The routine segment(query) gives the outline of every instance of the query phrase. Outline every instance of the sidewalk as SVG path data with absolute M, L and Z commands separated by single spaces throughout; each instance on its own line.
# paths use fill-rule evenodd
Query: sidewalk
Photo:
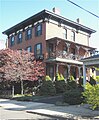
M 93 119 L 98 120 L 99 120 L 99 111 L 93 111 L 88 108 L 88 105 L 80 105 L 82 106 L 78 105 L 74 105 L 70 106 L 72 105 L 68 106 L 58 106 L 52 105 L 54 106 L 51 106 L 45 109 L 39 109 L 27 110 L 27 112 L 34 113 L 42 115 L 51 116 L 62 118 L 66 118 L 70 119 L 74 120 L 72 119 L 77 120 L 92 120 L 90 119 L 95 120 Z
M 53 104 L 40 103 L 36 102 L 24 102 L 6 99 L 0 99 L 0 106 L 8 110 L 26 111 L 26 112 L 38 114 L 48 116 L 60 118 L 60 120 L 63 118 L 66 119 L 70 119 L 74 120 L 72 119 L 79 120 L 92 120 L 90 119 L 95 120 L 93 119 L 98 120 L 99 120 L 99 111 L 93 111 L 87 107 L 89 106 L 87 105 L 74 105 L 70 106 L 72 105 L 66 106 L 56 106 Z

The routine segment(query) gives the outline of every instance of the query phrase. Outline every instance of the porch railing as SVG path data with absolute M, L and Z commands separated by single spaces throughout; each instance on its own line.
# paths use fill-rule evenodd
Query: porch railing
M 58 52 L 54 51 L 56 52 L 51 52 L 49 53 L 49 57 L 50 59 L 59 58 L 67 59 L 74 60 L 80 60 L 85 57 L 83 56 L 77 55 L 71 54 L 73 53 L 68 53 L 64 51 L 56 51 Z

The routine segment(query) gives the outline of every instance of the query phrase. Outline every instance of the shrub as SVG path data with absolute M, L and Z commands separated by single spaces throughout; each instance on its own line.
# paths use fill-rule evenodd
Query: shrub
M 99 76 L 96 76 L 96 81 L 99 82 Z
M 46 74 L 45 80 L 48 81 L 52 79 L 47 75 Z
M 64 80 L 59 80 L 61 81 L 56 81 L 55 83 L 56 93 L 62 93 L 66 91 L 66 84 Z
M 64 80 L 64 77 L 61 73 L 60 76 L 60 80 Z
M 95 81 L 94 77 L 90 77 L 90 81 L 88 82 L 92 85 L 95 85 L 96 83 L 96 79 Z
M 77 88 L 77 84 L 75 80 L 73 79 L 68 79 L 67 84 L 67 88 L 68 90 L 72 89 L 76 89 Z
M 79 79 L 79 86 L 82 86 L 83 84 L 83 77 L 82 75 Z
M 61 78 L 59 73 L 56 73 L 56 81 L 59 81 Z
M 82 93 L 81 95 L 82 91 L 80 89 L 76 88 L 77 89 L 72 89 L 68 91 L 65 92 L 63 96 L 63 101 L 71 105 L 81 104 L 83 102 Z
M 75 80 L 73 76 L 71 75 L 69 78 L 70 81 L 74 81 Z
M 40 93 L 40 95 L 55 95 L 56 93 L 55 87 L 53 85 L 52 81 L 48 80 L 50 81 L 43 81 L 42 85 L 41 86 L 39 91 Z
M 85 101 L 89 104 L 91 104 L 91 107 L 93 110 L 99 108 L 99 84 L 93 85 L 92 85 L 89 83 L 87 83 L 85 87 L 85 91 L 83 93 L 84 98 L 85 96 Z

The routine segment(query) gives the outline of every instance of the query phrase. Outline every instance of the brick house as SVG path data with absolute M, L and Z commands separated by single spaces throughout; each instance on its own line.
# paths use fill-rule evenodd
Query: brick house
M 75 79 L 77 79 L 82 75 L 82 71 L 83 67 L 82 68 L 83 63 L 79 60 L 82 58 L 90 56 L 89 50 L 90 51 L 92 51 L 96 49 L 94 48 L 89 46 L 89 37 L 90 39 L 92 33 L 96 32 L 96 31 L 92 29 L 80 24 L 79 21 L 75 22 L 61 16 L 55 13 L 55 8 L 53 13 L 47 10 L 44 10 L 23 21 L 12 27 L 3 32 L 4 35 L 5 33 L 8 37 L 8 48 L 13 49 L 13 50 L 17 49 L 19 50 L 24 49 L 30 52 L 34 52 L 35 56 L 35 57 L 37 60 L 41 60 L 44 62 L 45 70 L 45 75 L 49 75 L 51 78 L 55 80 L 56 73 L 58 72 L 64 76 L 64 78 L 68 78 L 71 75 L 73 75 Z

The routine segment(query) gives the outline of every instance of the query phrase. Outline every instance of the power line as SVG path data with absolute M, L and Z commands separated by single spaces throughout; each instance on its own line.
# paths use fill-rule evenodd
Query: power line
M 73 2 L 69 0 L 66 0 L 69 2 L 80 8 L 85 11 L 98 18 L 99 18 L 99 16 L 91 12 L 80 6 Z

